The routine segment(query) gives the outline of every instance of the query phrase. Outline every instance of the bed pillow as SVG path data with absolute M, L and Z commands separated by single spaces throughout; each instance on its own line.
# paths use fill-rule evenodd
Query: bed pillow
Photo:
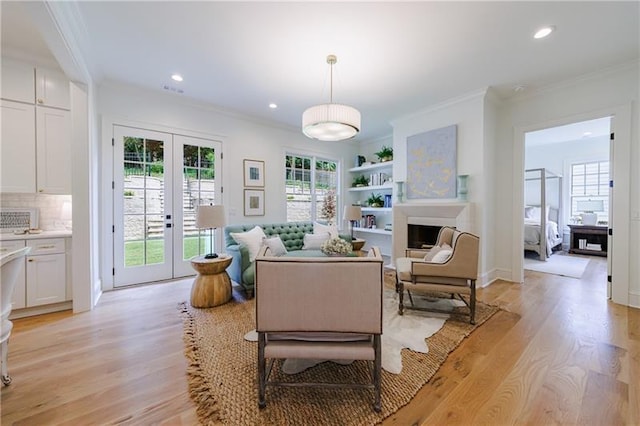
M 338 238 L 339 236 L 337 227 L 334 225 L 327 225 L 321 224 L 317 222 L 313 222 L 313 232 L 314 234 L 318 234 L 329 233 L 331 238 Z
M 541 216 L 541 207 L 537 206 L 529 206 L 525 207 L 525 218 L 530 219 L 540 220 Z M 546 220 L 549 220 L 549 216 L 550 206 L 546 206 Z
M 302 250 L 320 250 L 323 243 L 328 240 L 331 236 L 329 232 L 323 232 L 325 233 L 313 234 L 305 234 L 303 241 L 303 245 Z
M 275 236 L 263 239 L 263 243 L 268 246 L 274 256 L 282 256 L 286 254 L 287 250 L 279 235 L 275 235 Z
M 249 254 L 249 259 L 252 263 L 254 261 L 266 236 L 264 232 L 260 226 L 256 226 L 249 231 L 240 233 L 236 233 L 232 232 L 230 234 L 233 239 L 239 244 L 243 244 L 247 247 Z

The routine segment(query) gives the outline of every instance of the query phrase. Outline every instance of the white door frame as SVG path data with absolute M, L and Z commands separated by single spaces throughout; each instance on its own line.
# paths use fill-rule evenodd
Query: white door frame
M 524 230 L 522 224 L 524 213 L 524 156 L 525 134 L 529 132 L 608 116 L 612 117 L 611 128 L 616 130 L 615 143 L 616 147 L 610 160 L 614 169 L 614 184 L 612 200 L 613 206 L 613 214 L 609 221 L 615 225 L 613 231 L 615 235 L 612 246 L 608 248 L 611 260 L 612 288 L 611 298 L 613 302 L 624 305 L 629 305 L 629 273 L 630 197 L 630 183 L 628 177 L 630 173 L 631 143 L 631 105 L 628 104 L 567 117 L 542 123 L 514 128 L 513 173 L 512 236 L 512 245 L 514 251 L 512 258 L 512 282 L 524 282 L 523 258 L 522 254 L 524 249 Z
M 104 115 L 101 121 L 101 142 L 99 167 L 100 181 L 99 188 L 100 198 L 99 219 L 100 227 L 100 257 L 99 261 L 102 291 L 114 290 L 113 267 L 113 249 L 114 238 L 112 230 L 113 220 L 112 183 L 114 178 L 113 173 L 113 149 L 112 142 L 114 125 L 139 128 L 155 131 L 213 140 L 219 142 L 223 148 L 227 136 L 184 129 L 179 129 L 159 124 L 133 120 L 129 118 Z M 225 203 L 227 195 L 222 194 L 222 203 Z

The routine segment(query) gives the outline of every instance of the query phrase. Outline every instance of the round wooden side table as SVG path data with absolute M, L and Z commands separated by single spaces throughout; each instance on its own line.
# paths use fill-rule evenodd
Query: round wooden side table
M 352 247 L 354 252 L 362 250 L 363 247 L 366 242 L 366 240 L 357 238 L 352 241 Z
M 231 281 L 225 269 L 232 263 L 232 257 L 227 255 L 221 254 L 218 258 L 210 259 L 206 259 L 202 256 L 195 257 L 191 259 L 191 265 L 198 273 L 194 281 L 191 292 L 191 306 L 199 308 L 207 308 L 217 306 L 228 302 L 231 298 L 232 292 Z

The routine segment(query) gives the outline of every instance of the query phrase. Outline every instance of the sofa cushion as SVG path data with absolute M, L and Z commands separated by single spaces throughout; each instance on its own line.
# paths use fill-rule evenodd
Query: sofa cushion
M 238 244 L 243 244 L 247 247 L 249 254 L 249 260 L 253 262 L 262 244 L 263 240 L 266 236 L 264 232 L 260 226 L 256 226 L 251 230 L 246 232 L 236 233 L 235 232 L 230 234 L 235 240 Z
M 313 233 L 316 234 L 323 234 L 327 232 L 329 233 L 331 238 L 338 238 L 339 235 L 337 227 L 334 225 L 327 225 L 321 224 L 317 222 L 313 222 Z

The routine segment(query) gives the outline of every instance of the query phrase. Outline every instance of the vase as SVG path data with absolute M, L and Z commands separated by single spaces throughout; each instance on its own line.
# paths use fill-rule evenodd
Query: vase
M 458 199 L 461 201 L 467 201 L 468 191 L 467 183 L 468 179 L 468 175 L 458 175 L 457 180 L 458 187 L 457 190 Z
M 400 181 L 396 181 L 397 186 L 396 199 L 396 203 L 402 203 L 404 200 L 404 191 L 403 193 L 404 186 L 404 182 Z

